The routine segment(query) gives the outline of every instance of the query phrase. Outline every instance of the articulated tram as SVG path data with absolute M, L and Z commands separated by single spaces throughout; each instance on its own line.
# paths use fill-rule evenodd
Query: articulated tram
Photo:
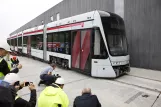
M 125 31 L 125 27 L 123 19 L 119 16 L 113 13 L 103 11 L 95 10 L 96 11 L 89 12 L 82 14 L 63 19 L 29 29 L 22 31 L 10 36 L 7 40 L 10 45 L 12 50 L 21 52 L 29 56 L 41 59 L 45 61 L 52 62 L 62 66 L 62 67 L 72 69 L 79 72 L 87 74 L 94 77 L 101 77 L 114 78 L 119 76 L 130 71 L 129 58 L 127 40 Z

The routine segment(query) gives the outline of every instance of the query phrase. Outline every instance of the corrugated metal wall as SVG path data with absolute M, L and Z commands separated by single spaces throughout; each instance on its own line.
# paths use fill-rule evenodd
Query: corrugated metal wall
M 131 58 L 131 66 L 146 68 L 161 70 L 161 63 L 160 65 L 161 59 L 161 54 L 160 56 L 161 50 L 161 44 L 160 46 L 161 35 L 160 37 L 161 32 L 160 28 L 161 24 L 160 17 L 161 19 L 161 0 L 124 0 L 125 4 L 124 5 L 124 15 L 126 26 L 127 35 L 129 44 L 129 50 Z M 64 0 L 64 1 L 60 3 L 52 8 L 48 10 L 22 27 L 14 32 L 13 33 L 22 31 L 29 28 L 34 27 L 37 25 L 41 25 L 41 22 L 43 19 L 44 23 L 49 23 L 51 18 L 49 17 L 54 16 L 54 20 L 56 20 L 56 13 L 60 12 L 60 18 L 64 18 L 79 14 L 93 10 L 97 9 L 98 10 L 103 10 L 107 11 L 114 12 L 114 0 Z
M 131 58 L 131 65 L 137 67 L 154 69 L 161 70 L 161 34 L 161 27 L 160 29 L 161 23 L 161 0 L 125 0 L 125 18 L 127 33 L 129 43 L 129 47 Z
M 51 16 L 54 16 L 55 21 L 56 19 L 56 15 L 59 11 L 60 15 L 60 18 L 65 18 L 75 15 L 91 11 L 98 9 L 96 10 L 104 10 L 112 12 L 114 11 L 114 1 L 112 0 L 65 0 L 63 1 L 50 9 L 45 12 L 31 21 L 26 24 L 17 30 L 12 33 L 13 34 L 17 32 L 19 32 L 29 28 L 34 27 L 37 25 L 41 25 L 42 20 L 43 20 L 45 24 L 51 22 L 50 19 Z

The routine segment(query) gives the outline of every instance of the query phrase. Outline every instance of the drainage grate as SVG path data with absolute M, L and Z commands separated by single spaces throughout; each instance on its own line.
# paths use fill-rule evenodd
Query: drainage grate
M 142 94 L 142 92 L 139 92 L 133 96 L 126 101 L 125 103 L 129 104 Z

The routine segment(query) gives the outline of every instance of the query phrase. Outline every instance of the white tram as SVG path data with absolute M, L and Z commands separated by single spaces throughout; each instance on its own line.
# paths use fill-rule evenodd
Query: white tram
M 16 34 L 10 36 L 7 40 L 13 50 L 17 51 L 21 51 L 22 53 L 32 57 L 36 57 L 45 61 L 53 62 L 64 67 L 71 69 L 96 77 L 114 78 L 119 76 L 130 71 L 129 58 L 127 40 L 125 31 L 125 27 L 123 19 L 119 16 L 113 13 L 102 11 L 97 10 L 90 12 L 74 16 L 57 21 L 52 22 L 45 25 L 43 25 L 29 29 L 23 31 Z

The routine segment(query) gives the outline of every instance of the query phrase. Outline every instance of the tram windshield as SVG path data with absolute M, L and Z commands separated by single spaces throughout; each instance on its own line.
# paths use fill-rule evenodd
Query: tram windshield
M 104 30 L 106 38 L 106 39 L 110 53 L 113 56 L 120 56 L 124 55 L 123 56 L 128 54 L 127 43 L 127 41 L 125 31 L 125 27 L 123 19 L 118 16 L 114 15 L 113 17 L 112 15 L 107 17 L 105 16 L 101 17 Z

